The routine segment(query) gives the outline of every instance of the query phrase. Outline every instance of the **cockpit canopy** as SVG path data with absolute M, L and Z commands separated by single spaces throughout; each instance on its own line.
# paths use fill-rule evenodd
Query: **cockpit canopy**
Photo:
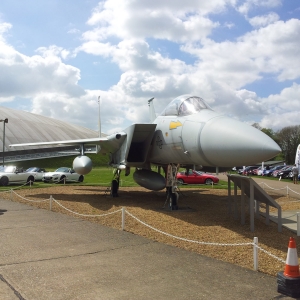
M 211 109 L 207 103 L 201 98 L 196 96 L 188 95 L 183 95 L 174 99 L 165 109 L 162 113 L 161 115 L 164 116 L 182 116 L 194 114 L 204 109 Z

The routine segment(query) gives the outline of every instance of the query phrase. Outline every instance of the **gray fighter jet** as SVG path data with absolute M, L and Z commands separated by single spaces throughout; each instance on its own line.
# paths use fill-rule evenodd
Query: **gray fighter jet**
M 153 104 L 153 98 L 148 101 L 152 124 L 134 124 L 120 132 L 106 137 L 87 139 L 19 144 L 9 145 L 14 147 L 21 146 L 52 145 L 62 144 L 67 145 L 80 145 L 80 154 L 74 159 L 73 168 L 77 173 L 83 175 L 89 173 L 92 168 L 92 162 L 85 154 L 85 147 L 92 145 L 97 145 L 99 154 L 110 154 L 110 165 L 116 169 L 114 178 L 111 187 L 111 196 L 118 196 L 120 174 L 123 169 L 127 176 L 132 168 L 136 169 L 132 177 L 138 184 L 150 190 L 159 190 L 167 188 L 167 193 L 171 208 L 177 208 L 176 177 L 179 166 L 188 169 L 214 168 L 217 172 L 222 168 L 228 168 L 236 166 L 255 164 L 269 159 L 280 153 L 281 149 L 269 136 L 251 126 L 216 112 L 200 97 L 189 95 L 182 95 L 173 100 L 160 115 L 156 117 Z M 151 166 L 158 166 L 157 172 L 152 170 Z M 163 169 L 164 175 L 160 174 Z

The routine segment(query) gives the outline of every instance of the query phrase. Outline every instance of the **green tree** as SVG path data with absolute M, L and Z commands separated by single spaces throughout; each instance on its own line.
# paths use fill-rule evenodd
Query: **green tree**
M 291 126 L 285 127 L 280 130 L 276 133 L 276 138 L 278 139 L 278 143 L 282 150 L 283 155 L 287 163 L 290 164 L 294 163 L 296 151 L 298 146 L 300 143 L 300 125 L 295 125 L 297 126 Z

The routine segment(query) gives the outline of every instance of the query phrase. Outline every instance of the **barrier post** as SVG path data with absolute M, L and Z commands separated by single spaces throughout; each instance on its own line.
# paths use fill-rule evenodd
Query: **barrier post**
M 52 202 L 53 198 L 52 200 L 52 195 L 50 195 L 50 211 L 52 211 Z
M 13 191 L 14 190 L 10 189 L 10 200 L 13 201 Z
M 64 186 L 66 183 L 66 177 L 64 177 Z
M 289 187 L 287 185 L 287 196 L 289 199 Z
M 126 208 L 122 207 L 122 231 L 124 231 L 125 227 L 125 209 Z
M 258 242 L 258 238 L 256 237 L 254 237 L 253 244 L 253 254 L 254 266 L 254 270 L 257 271 L 258 271 L 258 246 L 257 248 Z
M 300 236 L 300 214 L 298 211 L 297 214 L 297 236 Z

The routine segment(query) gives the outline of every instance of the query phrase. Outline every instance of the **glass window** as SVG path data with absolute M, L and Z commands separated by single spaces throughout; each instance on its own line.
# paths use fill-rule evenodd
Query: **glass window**
M 198 112 L 203 109 L 211 109 L 207 103 L 202 99 L 199 97 L 187 95 L 183 95 L 173 100 L 166 108 L 161 115 L 170 116 L 182 116 L 187 115 L 194 114 Z

